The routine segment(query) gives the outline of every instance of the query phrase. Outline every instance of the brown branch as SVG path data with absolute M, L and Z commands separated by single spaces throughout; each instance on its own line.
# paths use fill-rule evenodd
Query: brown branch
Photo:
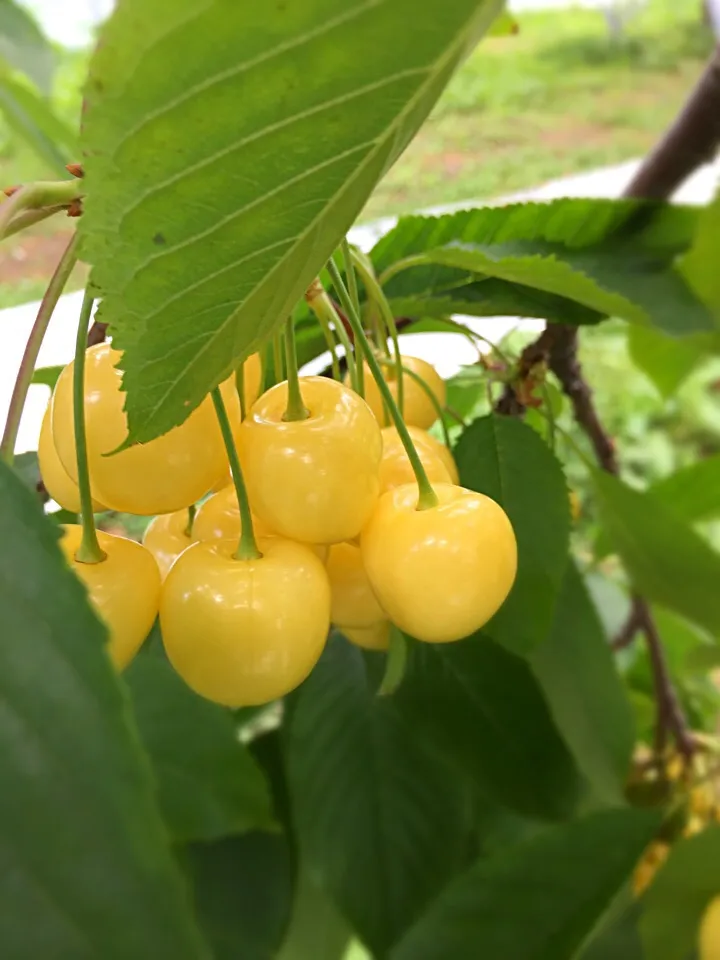
M 668 199 L 688 176 L 704 164 L 712 160 L 720 146 L 720 45 L 715 50 L 697 84 L 674 122 L 645 160 L 624 193 L 626 197 L 660 200 Z
M 107 323 L 100 322 L 95 320 L 88 331 L 87 346 L 89 347 L 97 345 L 105 341 L 107 333 Z
M 628 198 L 667 200 L 682 182 L 700 166 L 712 160 L 720 145 L 720 46 L 708 63 L 694 90 L 675 121 L 643 163 L 623 194 Z M 517 387 L 524 384 L 535 366 L 542 361 L 556 375 L 572 404 L 575 418 L 591 442 L 600 466 L 614 476 L 620 473 L 613 439 L 605 432 L 594 405 L 592 392 L 584 377 L 577 354 L 578 328 L 551 323 L 537 340 L 527 346 L 521 356 L 515 381 L 507 386 L 496 407 L 497 413 L 521 415 L 525 412 L 524 393 Z M 638 631 L 645 635 L 654 681 L 658 713 L 657 720 L 656 753 L 664 749 L 668 732 L 672 735 L 680 752 L 689 758 L 694 748 L 693 740 L 669 672 L 661 638 L 647 601 L 635 596 L 628 619 L 612 643 L 617 650 L 629 644 Z

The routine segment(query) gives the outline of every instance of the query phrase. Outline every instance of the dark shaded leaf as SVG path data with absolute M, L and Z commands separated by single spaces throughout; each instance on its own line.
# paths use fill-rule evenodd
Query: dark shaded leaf
M 569 960 L 583 944 L 628 879 L 635 863 L 658 827 L 658 816 L 630 809 L 601 812 L 566 825 L 549 829 L 490 858 L 480 861 L 442 892 L 439 898 L 392 953 L 392 960 L 477 960 L 481 957 L 490 960 Z
M 365 943 L 381 958 L 416 918 L 462 862 L 468 831 L 468 808 L 465 790 L 452 776 L 451 768 L 427 751 L 388 698 L 378 698 L 370 683 L 362 652 L 335 633 L 312 675 L 300 688 L 286 724 L 287 768 L 301 859 L 319 880 Z
M 203 960 L 207 956 L 189 909 L 189 901 L 169 849 L 164 827 L 154 801 L 152 782 L 123 693 L 105 651 L 105 630 L 91 612 L 79 581 L 67 569 L 57 544 L 57 529 L 43 517 L 36 499 L 4 464 L 0 464 L 0 757 L 0 776 L 7 788 L 0 791 L 0 941 L 3 955 L 14 960 L 36 960 L 40 957 L 79 960 L 122 960 L 149 955 L 158 960 Z
M 555 608 L 554 621 L 547 637 L 530 655 L 530 663 L 547 699 L 553 716 L 580 769 L 588 779 L 599 799 L 606 803 L 619 804 L 624 802 L 623 791 L 635 742 L 635 732 L 632 711 L 599 618 L 574 562 L 569 561 Z
M 551 718 L 547 703 L 526 662 L 479 634 L 457 643 L 435 645 L 414 643 L 407 675 L 397 695 L 399 705 L 411 725 L 444 755 L 456 763 L 478 790 L 498 803 L 527 816 L 543 819 L 561 819 L 572 812 L 580 792 L 580 781 L 574 764 Z
M 516 652 L 525 655 L 548 635 L 567 560 L 570 524 L 568 490 L 562 469 L 547 445 L 531 427 L 513 418 L 491 415 L 477 420 L 463 432 L 454 450 L 462 486 L 489 495 L 502 506 L 511 520 L 518 543 L 518 575 L 510 597 L 482 632 Z

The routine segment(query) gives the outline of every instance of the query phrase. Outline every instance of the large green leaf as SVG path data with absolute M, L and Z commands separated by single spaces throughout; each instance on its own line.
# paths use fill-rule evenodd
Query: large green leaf
M 405 217 L 371 252 L 378 271 L 382 273 L 395 262 L 421 255 L 425 261 L 390 278 L 385 289 L 392 299 L 421 293 L 441 295 L 455 282 L 480 274 L 572 300 L 587 310 L 619 316 L 643 324 L 652 323 L 672 334 L 715 330 L 711 313 L 695 298 L 673 264 L 674 258 L 689 245 L 698 214 L 696 210 L 625 201 L 563 199 L 548 203 L 533 203 L 476 209 L 438 217 Z M 573 322 L 561 314 L 556 319 Z
M 105 631 L 90 610 L 79 581 L 67 570 L 57 544 L 57 529 L 43 517 L 36 499 L 5 465 L 0 465 L 0 752 L 0 901 L 0 940 L 3 956 L 17 960 L 36 960 L 40 957 L 79 960 L 121 960 L 149 955 L 160 960 L 198 960 L 207 956 L 191 917 L 188 898 L 169 850 L 166 834 L 155 802 L 148 764 L 141 751 L 128 706 L 105 651 Z
M 307 869 L 301 863 L 299 873 L 296 879 L 291 919 L 281 950 L 278 955 L 278 960 L 343 960 L 351 936 L 350 929 L 335 907 Z
M 491 23 L 501 0 L 427 0 L 419 17 L 415 0 L 321 0 L 263 5 L 212 0 L 125 0 L 108 21 L 92 64 L 83 134 L 88 196 L 83 219 L 84 254 L 93 264 L 92 279 L 102 293 L 104 313 L 123 351 L 130 436 L 135 441 L 149 440 L 185 419 L 206 393 L 285 318 L 356 217 L 376 183 L 409 142 L 467 48 Z
M 54 113 L 46 100 L 26 83 L 9 72 L 0 63 L 0 108 L 9 127 L 22 138 L 41 160 L 58 175 L 68 178 L 65 166 L 77 152 L 77 138 Z
M 718 585 L 720 581 L 720 557 L 679 517 L 655 495 L 636 491 L 610 475 L 596 471 L 593 476 L 601 518 L 612 543 L 624 562 L 635 588 L 648 599 L 671 609 L 704 627 L 713 635 L 720 635 L 720 605 L 718 601 Z
M 278 834 L 255 832 L 239 837 L 231 837 L 208 843 L 193 843 L 182 852 L 194 889 L 196 907 L 201 925 L 213 949 L 213 960 L 274 960 L 288 924 L 292 899 L 292 875 L 290 851 L 287 840 Z
M 212 840 L 230 834 L 271 826 L 273 822 L 269 789 L 262 771 L 238 738 L 237 727 L 231 712 L 196 695 L 181 680 L 163 656 L 145 653 L 137 657 L 126 674 L 142 739 L 153 763 L 159 790 L 159 798 L 166 821 L 175 841 Z
M 687 254 L 683 257 L 680 268 L 692 288 L 714 313 L 720 327 L 720 278 L 717 268 L 717 251 L 720 244 L 720 191 L 713 200 L 701 213 L 693 242 Z
M 672 395 L 707 354 L 712 345 L 712 340 L 705 335 L 682 338 L 674 338 L 657 329 L 632 324 L 628 330 L 628 344 L 630 355 L 635 365 L 645 373 L 665 400 Z
M 462 485 L 490 496 L 502 506 L 512 522 L 518 544 L 518 575 L 510 597 L 483 632 L 517 653 L 526 654 L 548 635 L 567 560 L 570 523 L 568 491 L 561 467 L 547 445 L 532 428 L 513 418 L 491 415 L 475 421 L 462 435 L 454 451 Z
M 640 929 L 644 944 L 646 960 L 688 960 L 696 943 L 699 923 L 706 906 L 713 897 L 720 896 L 720 827 L 712 826 L 694 837 L 683 839 L 673 846 L 669 857 L 656 876 L 644 899 L 644 909 L 640 924 Z
M 720 453 L 691 464 L 656 482 L 651 488 L 651 492 L 678 516 L 691 523 L 720 515 Z
M 13 0 L 0 0 L 0 57 L 14 68 L 27 74 L 43 93 L 49 93 L 56 60 L 55 54 L 52 47 L 30 14 Z
M 580 955 L 579 960 L 646 960 L 638 927 L 638 922 L 641 911 L 641 903 L 633 896 L 629 885 L 604 921 L 601 927 Z
M 553 722 L 546 701 L 526 662 L 480 634 L 462 641 L 443 645 L 414 644 L 407 674 L 397 695 L 398 703 L 414 729 L 421 731 L 429 743 L 454 762 L 482 793 L 501 804 L 529 817 L 555 819 L 567 816 L 572 812 L 580 791 L 580 781 L 574 763 Z
M 561 590 L 555 608 L 555 617 L 547 637 L 530 655 L 530 663 L 546 696 L 556 723 L 571 750 L 580 769 L 587 777 L 599 798 L 607 803 L 622 803 L 624 786 L 635 741 L 635 733 L 632 711 L 596 611 L 573 561 L 567 565 Z
M 288 776 L 301 857 L 364 941 L 381 958 L 461 864 L 469 827 L 465 792 L 446 763 L 428 751 L 389 700 L 375 696 L 361 652 L 336 634 L 293 704 L 286 730 Z
M 392 953 L 392 960 L 506 960 L 569 960 L 585 942 L 622 887 L 659 823 L 655 815 L 630 809 L 607 811 L 548 830 L 474 865 L 468 872 L 450 885 Z

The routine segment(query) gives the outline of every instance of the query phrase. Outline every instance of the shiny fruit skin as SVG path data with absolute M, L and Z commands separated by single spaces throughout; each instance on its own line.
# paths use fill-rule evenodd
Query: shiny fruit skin
M 433 463 L 435 459 L 439 459 L 445 468 L 445 476 L 429 476 L 430 481 L 445 482 L 458 483 L 459 477 L 456 465 L 451 451 L 442 443 L 426 431 L 417 427 L 407 426 L 407 430 L 424 465 Z M 403 445 L 395 427 L 389 426 L 382 429 L 383 445 L 383 460 L 393 455 L 403 457 L 409 467 L 409 461 Z M 411 482 L 415 479 L 413 475 L 403 482 Z M 395 482 L 392 486 L 402 485 Z
M 424 429 L 430 427 L 438 418 L 437 410 L 421 385 L 413 378 L 405 374 L 403 378 L 403 416 L 406 424 Z M 402 355 L 402 363 L 404 367 L 421 377 L 434 395 L 441 408 L 445 405 L 446 397 L 445 383 L 432 365 L 418 358 Z M 370 370 L 365 367 L 365 398 L 381 426 L 386 424 L 382 396 Z M 394 364 L 383 364 L 383 373 L 393 398 L 397 401 L 397 381 Z
M 232 555 L 238 546 L 234 540 L 194 544 L 179 557 L 164 583 L 160 607 L 160 620 L 166 653 L 177 672 L 194 691 L 212 701 L 233 707 L 266 703 L 286 695 L 306 678 L 321 655 L 329 630 L 330 588 L 324 567 L 308 546 L 275 538 L 257 540 L 263 556 L 257 560 L 235 560 Z
M 142 515 L 151 515 L 174 512 L 195 503 L 227 473 L 228 461 L 211 399 L 207 398 L 182 425 L 146 444 L 136 445 L 113 456 L 105 456 L 123 443 L 127 436 L 127 422 L 123 407 L 125 395 L 121 391 L 121 373 L 115 368 L 122 355 L 104 342 L 88 349 L 86 357 L 85 399 L 88 463 L 94 495 L 110 509 Z M 72 478 L 76 480 L 77 472 L 73 421 L 72 380 L 74 363 L 70 363 L 62 372 L 56 384 L 52 404 L 52 433 L 61 462 Z M 221 387 L 232 424 L 239 422 L 239 400 L 232 381 L 226 381 Z
M 353 644 L 367 650 L 387 651 L 390 640 L 390 630 L 391 626 L 389 620 L 384 620 L 365 628 L 337 626 L 341 633 Z
M 413 468 L 405 451 L 402 447 L 400 450 L 384 450 L 379 473 L 380 487 L 381 494 L 396 487 L 412 483 L 417 484 Z M 431 483 L 452 483 L 450 476 L 444 464 L 436 455 L 425 448 L 417 446 L 416 450 L 425 470 L 427 476 Z
M 142 538 L 143 545 L 148 549 L 155 559 L 161 574 L 161 579 L 165 579 L 172 565 L 179 555 L 197 539 L 194 535 L 188 536 L 186 532 L 189 520 L 188 510 L 184 509 L 170 514 L 157 515 L 147 527 Z
M 244 362 L 244 374 L 243 392 L 246 412 L 248 412 L 260 395 L 262 384 L 262 366 L 259 354 L 256 353 L 249 356 Z
M 109 631 L 108 653 L 116 668 L 121 671 L 130 663 L 150 632 L 158 612 L 161 582 L 160 572 L 152 554 L 140 544 L 126 538 L 99 531 L 97 535 L 100 546 L 107 556 L 102 562 L 93 564 L 81 563 L 74 559 L 82 538 L 81 525 L 68 525 L 63 527 L 64 533 L 60 544 L 68 563 L 87 588 L 90 602 Z
M 352 628 L 369 628 L 386 617 L 378 602 L 364 568 L 360 548 L 355 544 L 346 542 L 331 546 L 326 566 L 331 590 L 331 619 L 334 624 Z
M 720 894 L 710 901 L 703 914 L 700 926 L 698 944 L 698 960 L 720 960 Z
M 515 537 L 509 520 L 500 506 L 484 495 L 449 484 L 439 484 L 434 487 L 440 503 L 431 509 L 417 510 L 418 491 L 414 483 L 384 493 L 360 537 L 364 565 L 378 600 L 392 622 L 416 639 L 429 642 L 449 642 L 468 636 L 485 624 L 501 606 L 510 591 L 516 574 L 517 552 Z
M 196 540 L 210 542 L 215 540 L 230 539 L 238 541 L 241 533 L 241 520 L 235 487 L 231 485 L 222 489 L 205 500 L 198 509 L 193 526 L 193 533 Z M 276 536 L 275 532 L 257 517 L 253 515 L 253 530 L 256 537 L 269 537 Z M 324 564 L 328 554 L 328 547 L 323 544 L 307 544 Z
M 45 488 L 50 496 L 54 500 L 64 509 L 74 513 L 79 513 L 81 509 L 79 489 L 77 484 L 68 474 L 61 462 L 54 445 L 51 429 L 50 409 L 49 405 L 43 417 L 38 443 L 38 464 Z M 105 508 L 101 504 L 93 499 L 92 506 L 93 512 L 102 512 Z
M 300 381 L 303 400 L 311 415 L 303 421 L 286 422 L 282 420 L 287 404 L 287 383 L 283 382 L 270 389 L 256 403 L 240 429 L 240 455 L 253 512 L 281 536 L 306 543 L 337 543 L 357 536 L 376 504 L 379 489 L 378 472 L 382 454 L 382 440 L 378 424 L 366 403 L 356 394 L 336 381 L 319 377 L 303 377 Z

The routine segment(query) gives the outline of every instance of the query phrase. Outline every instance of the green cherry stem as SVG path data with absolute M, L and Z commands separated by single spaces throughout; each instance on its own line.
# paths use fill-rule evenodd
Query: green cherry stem
M 215 387 L 211 392 L 212 399 L 228 457 L 234 486 L 238 501 L 241 523 L 241 533 L 237 550 L 232 556 L 237 560 L 247 560 L 260 559 L 262 555 L 258 548 L 254 533 L 252 517 L 246 488 L 232 432 L 224 403 L 219 388 Z
M 0 457 L 9 464 L 13 463 L 14 451 L 22 414 L 42 343 L 55 308 L 70 275 L 78 259 L 78 236 L 76 231 L 72 237 L 61 258 L 50 281 L 40 306 L 26 345 L 11 398 L 6 422 L 0 446 Z
M 245 363 L 243 362 L 237 367 L 235 374 L 235 380 L 236 390 L 238 394 L 241 414 L 241 420 L 245 420 L 247 413 L 245 399 Z
M 106 555 L 99 544 L 93 514 L 89 470 L 87 456 L 87 442 L 85 416 L 84 380 L 88 330 L 94 299 L 87 287 L 83 299 L 78 325 L 73 372 L 73 413 L 77 466 L 77 478 L 81 507 L 82 539 L 74 557 L 77 562 L 91 564 L 99 563 L 106 559 Z
M 346 362 L 351 385 L 354 391 L 360 393 L 357 377 L 357 373 L 353 348 L 343 322 L 339 316 L 332 301 L 317 277 L 309 286 L 305 296 L 307 302 L 313 313 L 320 322 L 320 316 L 324 317 L 327 322 L 331 324 L 339 340 L 345 351 Z
M 405 635 L 393 624 L 390 631 L 389 644 L 383 679 L 378 690 L 378 696 L 387 696 L 395 692 L 402 682 L 406 671 L 408 652 L 408 644 Z
M 307 419 L 311 415 L 303 402 L 300 385 L 294 327 L 292 316 L 286 323 L 285 332 L 285 352 L 286 358 L 288 391 L 287 392 L 287 407 L 282 417 L 283 421 L 299 421 Z
M 330 354 L 333 379 L 338 381 L 342 380 L 339 362 L 336 352 L 336 345 L 331 326 L 326 316 L 322 311 L 318 311 L 315 316 L 321 328 L 328 349 Z
M 344 267 L 347 279 L 348 291 L 357 315 L 361 315 L 356 273 L 349 244 L 345 236 L 341 242 Z M 358 388 L 358 393 L 365 398 L 364 379 L 365 373 L 363 359 L 363 353 L 360 343 L 355 343 L 355 354 Z
M 417 509 L 422 510 L 437 506 L 438 500 L 415 448 L 402 416 L 383 376 L 381 368 L 373 353 L 362 326 L 360 319 L 355 310 L 339 271 L 331 257 L 327 265 L 331 278 L 343 306 L 347 313 L 357 342 L 361 343 L 371 372 L 386 405 L 408 457 L 417 481 L 419 494 Z
M 402 357 L 400 351 L 397 327 L 393 313 L 383 291 L 374 274 L 372 267 L 363 256 L 356 251 L 352 251 L 354 265 L 360 275 L 369 299 L 377 306 L 382 320 L 393 344 L 394 359 L 397 381 L 397 401 L 400 413 L 404 414 L 404 385 L 402 373 Z
M 189 538 L 192 536 L 192 530 L 197 510 L 196 504 L 191 504 L 188 508 L 188 519 L 187 524 L 184 530 L 185 536 Z
M 4 237 L 9 226 L 15 217 L 27 210 L 37 210 L 42 208 L 68 204 L 82 196 L 81 181 L 75 178 L 71 180 L 35 182 L 22 186 L 0 205 L 0 237 Z

